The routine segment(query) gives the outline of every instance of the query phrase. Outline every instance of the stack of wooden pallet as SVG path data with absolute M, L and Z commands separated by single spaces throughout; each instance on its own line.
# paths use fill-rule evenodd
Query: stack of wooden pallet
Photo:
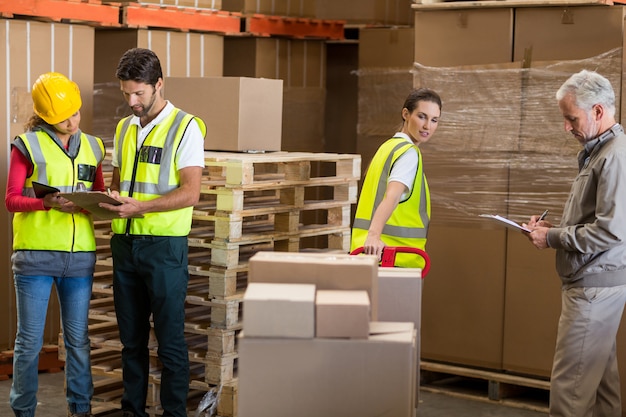
M 259 250 L 280 251 L 298 251 L 314 248 L 332 249 L 346 254 L 349 250 L 351 208 L 356 201 L 361 170 L 360 155 L 321 153 L 296 153 L 282 152 L 257 154 L 206 152 L 201 199 L 194 209 L 192 230 L 189 236 L 189 262 L 190 280 L 188 288 L 185 328 L 190 360 L 191 376 L 188 409 L 194 412 L 205 393 L 212 390 L 219 393 L 218 416 L 233 417 L 237 415 L 237 336 L 242 327 L 242 297 L 247 284 L 248 259 Z M 110 222 L 96 222 L 98 257 L 90 314 L 90 336 L 92 344 L 92 369 L 95 380 L 94 414 L 101 416 L 118 407 L 121 394 L 121 346 L 115 318 L 112 289 L 112 264 L 109 243 L 111 234 Z M 156 352 L 157 344 L 155 339 L 151 346 L 152 364 L 148 400 L 150 415 L 162 415 L 159 398 L 160 370 Z

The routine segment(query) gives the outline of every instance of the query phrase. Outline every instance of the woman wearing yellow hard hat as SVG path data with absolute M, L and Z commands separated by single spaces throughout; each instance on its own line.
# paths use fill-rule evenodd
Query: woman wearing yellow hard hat
M 38 356 L 42 346 L 46 315 L 51 289 L 55 285 L 60 306 L 66 359 L 65 369 L 68 416 L 90 417 L 93 388 L 90 360 L 90 345 L 88 335 L 88 311 L 91 295 L 96 249 L 92 216 L 58 194 L 73 191 L 81 184 L 88 190 L 104 191 L 104 183 L 101 165 L 105 155 L 105 148 L 101 139 L 84 133 L 79 130 L 81 101 L 79 87 L 61 73 L 50 72 L 41 75 L 33 84 L 32 93 L 34 113 L 25 126 L 25 133 L 16 137 L 12 143 L 5 202 L 8 211 L 13 213 L 13 247 L 12 264 L 16 294 L 16 304 L 18 323 L 14 348 L 13 381 L 10 394 L 10 404 L 16 416 L 33 416 L 37 405 L 38 373 Z

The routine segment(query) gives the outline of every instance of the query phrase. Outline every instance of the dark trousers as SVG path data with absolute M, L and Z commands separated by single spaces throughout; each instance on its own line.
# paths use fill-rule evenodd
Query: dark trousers
M 114 235 L 111 241 L 114 271 L 113 287 L 115 308 L 123 350 L 122 357 L 124 391 L 121 403 L 122 409 L 130 411 L 140 417 L 149 417 L 145 410 L 149 373 L 149 353 L 148 346 L 151 314 L 154 325 L 154 331 L 158 344 L 158 356 L 162 365 L 160 397 L 165 416 L 186 417 L 186 404 L 189 387 L 189 366 L 187 345 L 184 336 L 185 302 L 188 280 L 188 243 L 186 237 L 164 237 L 156 236 L 134 237 Z

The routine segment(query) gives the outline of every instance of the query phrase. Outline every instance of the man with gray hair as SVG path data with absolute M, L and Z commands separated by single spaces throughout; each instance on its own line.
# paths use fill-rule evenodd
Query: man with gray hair
M 579 172 L 573 183 L 559 226 L 555 226 L 533 215 L 526 226 L 532 231 L 526 235 L 537 249 L 552 248 L 556 250 L 556 269 L 562 281 L 562 306 L 558 329 L 551 380 L 550 401 L 550 417 L 621 417 L 620 385 L 616 353 L 616 336 L 626 300 L 626 136 L 622 127 L 615 119 L 615 94 L 610 82 L 596 72 L 584 70 L 571 76 L 555 94 L 564 120 L 564 129 L 573 134 L 583 147 L 578 156 Z

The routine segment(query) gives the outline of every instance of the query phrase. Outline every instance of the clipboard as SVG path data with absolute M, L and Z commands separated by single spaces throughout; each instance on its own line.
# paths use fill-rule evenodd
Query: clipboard
M 54 187 L 41 183 L 33 181 L 32 184 L 34 193 L 35 193 L 36 198 L 44 198 L 46 195 L 57 192 L 60 192 L 60 190 Z
M 71 201 L 76 205 L 91 213 L 96 217 L 107 220 L 112 219 L 119 218 L 118 213 L 106 209 L 99 206 L 99 203 L 107 203 L 113 205 L 121 205 L 122 203 L 107 194 L 108 193 L 97 191 L 92 191 L 88 192 L 61 193 L 59 196 Z M 132 216 L 138 218 L 144 217 L 142 215 Z
M 478 216 L 488 218 L 501 222 L 505 227 L 516 230 L 520 230 L 529 233 L 531 232 L 531 230 L 511 220 L 506 218 L 499 215 L 481 214 Z

